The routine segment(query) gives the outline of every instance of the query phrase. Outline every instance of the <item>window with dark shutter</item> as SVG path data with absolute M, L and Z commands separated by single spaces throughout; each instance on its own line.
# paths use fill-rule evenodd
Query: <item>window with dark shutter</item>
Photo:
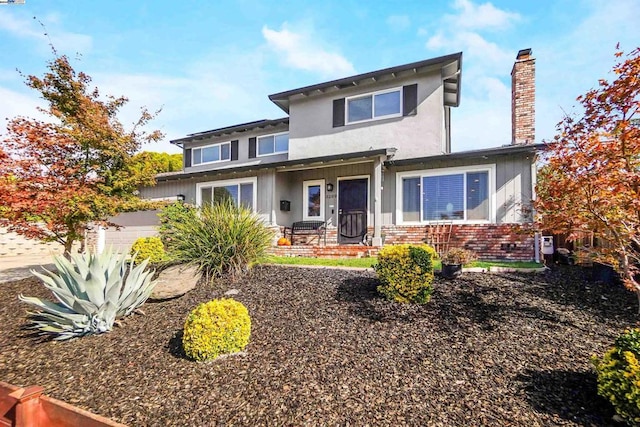
M 255 158 L 256 156 L 256 137 L 253 137 L 249 138 L 249 158 Z
M 337 99 L 333 101 L 333 127 L 340 127 L 345 125 L 345 98 L 340 98 L 342 99 Z
M 403 87 L 403 116 L 409 116 L 417 114 L 417 106 L 418 102 L 417 97 L 417 84 L 411 84 Z
M 238 160 L 238 140 L 234 140 L 232 141 L 231 142 L 231 161 Z
M 190 149 L 186 149 L 184 150 L 183 159 L 184 167 L 186 168 L 191 167 L 192 155 L 192 150 Z

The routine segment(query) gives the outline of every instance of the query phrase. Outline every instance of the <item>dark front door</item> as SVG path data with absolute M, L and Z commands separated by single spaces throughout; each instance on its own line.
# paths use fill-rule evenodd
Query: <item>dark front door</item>
M 367 231 L 368 186 L 368 179 L 364 178 L 346 179 L 338 181 L 338 244 L 361 243 Z

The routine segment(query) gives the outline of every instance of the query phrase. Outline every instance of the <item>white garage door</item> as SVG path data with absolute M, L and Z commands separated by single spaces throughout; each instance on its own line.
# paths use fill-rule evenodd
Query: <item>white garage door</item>
M 141 237 L 148 237 L 158 235 L 157 228 L 159 224 L 159 220 L 157 215 L 158 211 L 142 211 L 136 212 L 124 213 L 110 219 L 110 221 L 120 226 L 120 229 L 112 228 L 106 229 L 104 235 L 105 248 L 111 246 L 121 252 L 129 252 L 134 241 Z

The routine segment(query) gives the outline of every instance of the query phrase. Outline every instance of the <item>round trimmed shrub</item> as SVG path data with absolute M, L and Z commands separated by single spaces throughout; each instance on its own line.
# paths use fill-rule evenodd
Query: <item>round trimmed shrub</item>
M 132 256 L 138 252 L 134 263 L 139 263 L 149 258 L 149 263 L 153 264 L 162 262 L 167 260 L 167 258 L 163 244 L 159 237 L 144 237 L 142 238 L 138 238 L 133 244 L 130 253 Z
M 378 264 L 374 266 L 381 284 L 376 289 L 388 299 L 404 303 L 418 303 L 423 304 L 429 302 L 433 289 L 432 284 L 434 279 L 433 262 L 438 256 L 434 248 L 425 244 L 418 245 L 405 244 L 384 246 L 378 255 Z
M 597 372 L 598 394 L 611 402 L 615 409 L 616 413 L 631 425 L 638 425 L 640 421 L 640 329 L 633 329 L 624 331 L 615 341 L 614 347 L 607 351 L 602 358 L 593 357 L 592 362 Z
M 214 359 L 221 355 L 238 352 L 244 349 L 249 342 L 251 322 L 247 308 L 241 303 L 232 299 L 216 299 L 199 305 L 190 313 L 185 322 L 182 341 L 186 356 L 197 361 L 205 361 Z

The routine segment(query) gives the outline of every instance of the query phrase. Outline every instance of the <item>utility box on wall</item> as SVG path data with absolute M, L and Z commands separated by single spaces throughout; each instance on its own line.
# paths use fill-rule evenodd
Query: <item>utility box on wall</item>
M 554 249 L 553 236 L 542 236 L 542 254 L 545 255 L 553 255 L 554 253 Z
M 290 211 L 291 205 L 290 201 L 286 200 L 281 200 L 280 203 L 280 210 L 282 211 L 286 211 L 286 212 Z

